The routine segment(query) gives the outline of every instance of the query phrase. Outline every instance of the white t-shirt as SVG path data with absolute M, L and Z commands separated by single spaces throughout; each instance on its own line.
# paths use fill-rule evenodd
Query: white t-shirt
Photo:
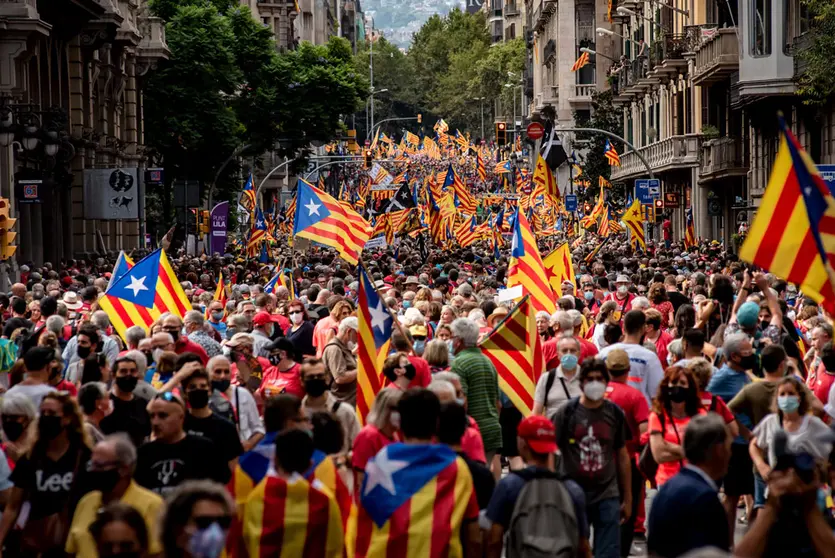
M 828 435 L 829 427 L 817 417 L 812 415 L 805 415 L 799 429 L 794 432 L 790 432 L 781 427 L 778 414 L 773 413 L 766 416 L 754 430 L 754 434 L 757 438 L 757 445 L 768 452 L 768 462 L 772 467 L 777 463 L 772 441 L 775 433 L 781 429 L 785 431 L 788 439 L 787 450 L 792 453 L 807 453 L 811 455 L 817 460 L 827 459 L 832 449 L 832 443 L 820 441 L 820 437 Z
M 630 368 L 627 383 L 640 391 L 651 405 L 652 400 L 657 394 L 658 386 L 663 378 L 664 370 L 658 357 L 654 352 L 640 345 L 628 343 L 617 343 L 602 349 L 596 357 L 604 360 L 610 351 L 617 349 L 622 349 L 627 353 L 630 361 Z
M 548 372 L 541 375 L 537 383 L 535 390 L 534 400 L 544 404 L 544 416 L 551 417 L 558 409 L 561 405 L 570 399 L 581 395 L 582 393 L 579 382 L 579 365 L 574 374 L 570 379 L 565 377 L 560 366 L 556 370 L 556 376 L 547 397 L 545 392 L 549 374 Z

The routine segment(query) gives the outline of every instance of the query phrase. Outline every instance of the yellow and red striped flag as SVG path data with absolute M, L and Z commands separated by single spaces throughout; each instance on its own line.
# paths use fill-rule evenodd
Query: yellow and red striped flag
M 250 494 L 244 506 L 239 555 L 254 558 L 342 558 L 344 549 L 344 537 L 340 511 L 335 498 L 317 481 L 311 483 L 298 474 L 287 481 L 270 473 Z
M 382 369 L 383 363 L 388 353 L 394 322 L 382 298 L 376 290 L 364 267 L 359 265 L 359 283 L 357 314 L 358 322 L 357 378 L 357 397 L 356 410 L 360 424 L 364 424 L 369 411 L 377 394 L 383 386 Z
M 537 245 L 536 240 L 529 223 L 523 212 L 517 209 L 515 220 L 515 227 L 512 245 L 510 262 L 508 267 L 507 282 L 508 289 L 517 285 L 522 285 L 523 293 L 531 295 L 531 303 L 536 311 L 545 311 L 552 315 L 556 310 L 554 293 L 548 281 L 547 276 Z
M 605 207 L 601 215 L 597 233 L 601 237 L 608 237 L 610 230 L 609 210 Z
M 479 240 L 479 233 L 476 226 L 476 217 L 474 214 L 472 217 L 464 219 L 459 226 L 454 229 L 454 234 L 461 248 L 465 248 L 469 246 L 478 240 Z
M 529 416 L 533 407 L 535 386 L 545 366 L 540 337 L 537 332 L 534 306 L 531 296 L 527 295 L 520 302 L 505 318 L 479 345 L 482 352 L 494 365 L 497 371 L 501 392 L 506 394 L 523 416 Z
M 604 155 L 609 162 L 611 166 L 615 166 L 620 167 L 621 165 L 620 157 L 615 148 L 607 138 L 604 149 Z
M 646 242 L 645 238 L 643 213 L 640 201 L 636 198 L 630 207 L 626 211 L 621 219 L 629 232 L 630 242 L 634 248 L 640 247 L 645 250 L 646 248 Z
M 329 456 L 318 450 L 315 450 L 312 459 L 312 464 L 305 476 L 310 481 L 319 481 L 335 499 L 340 511 L 343 529 L 345 528 L 349 519 L 352 502 L 351 493 L 342 477 L 339 473 L 337 464 L 335 460 L 338 456 Z
M 777 276 L 800 286 L 804 293 L 823 305 L 830 313 L 835 312 L 835 289 L 833 285 L 833 261 L 835 257 L 835 200 L 820 175 L 815 165 L 780 118 L 782 137 L 768 184 L 747 237 L 740 250 L 740 258 L 761 267 Z
M 216 288 L 213 298 L 213 301 L 219 301 L 223 305 L 224 315 L 223 321 L 226 317 L 226 310 L 227 296 L 225 288 L 223 281 L 223 275 L 220 271 Z M 205 318 L 208 319 L 209 317 L 209 306 L 207 306 L 205 313 Z
M 299 179 L 297 189 L 298 197 L 293 234 L 336 250 L 345 261 L 356 266 L 361 252 L 371 233 L 371 226 L 346 202 L 339 202 L 326 193 L 303 180 Z
M 476 157 L 476 161 L 477 173 L 480 181 L 485 182 L 487 179 L 486 170 L 485 166 L 484 161 L 480 153 L 477 153 Z
M 561 285 L 563 281 L 569 281 L 576 286 L 576 280 L 572 261 L 570 248 L 568 243 L 563 243 L 546 256 L 543 261 L 550 285 L 555 293 L 561 292 Z
M 600 188 L 611 188 L 612 184 L 606 179 L 602 176 L 599 176 L 599 180 L 598 180 Z
M 549 196 L 554 200 L 560 200 L 560 194 L 558 186 L 554 176 L 541 154 L 538 154 L 536 164 L 533 175 L 533 181 L 535 189 L 541 189 L 541 191 Z
M 571 69 L 572 73 L 577 71 L 588 64 L 590 60 L 590 55 L 586 52 L 582 52 L 579 57 L 572 66 Z
M 181 286 L 163 249 L 158 249 L 138 262 L 106 291 L 104 296 L 99 299 L 99 305 L 107 314 L 116 331 L 124 338 L 126 329 L 137 324 L 148 331 L 151 325 L 164 313 L 169 312 L 182 318 L 192 307 Z
M 686 223 L 684 241 L 685 249 L 688 249 L 696 244 L 696 239 L 694 225 L 693 213 L 692 206 L 686 210 L 685 218 L 686 216 Z

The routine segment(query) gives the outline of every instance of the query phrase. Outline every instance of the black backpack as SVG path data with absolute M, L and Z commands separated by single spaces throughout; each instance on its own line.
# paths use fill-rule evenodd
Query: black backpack
M 506 546 L 506 557 L 511 558 L 533 558 L 576 557 L 579 545 L 580 535 L 573 501 L 560 475 L 548 471 L 527 469 L 513 473 L 525 479 L 525 483 L 515 503 L 507 533 Z

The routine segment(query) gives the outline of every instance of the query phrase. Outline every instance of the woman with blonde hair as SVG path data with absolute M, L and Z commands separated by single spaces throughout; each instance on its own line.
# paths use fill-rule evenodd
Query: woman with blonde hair
M 448 343 L 444 340 L 436 339 L 427 343 L 423 356 L 430 366 L 430 371 L 433 375 L 440 372 L 448 371 L 450 364 L 450 357 Z
M 416 293 L 414 300 L 415 303 L 423 301 L 430 302 L 432 301 L 432 291 L 427 287 L 421 287 Z
M 74 398 L 65 392 L 50 392 L 44 396 L 40 406 L 40 415 L 37 421 L 37 430 L 32 446 L 25 456 L 19 459 L 10 478 L 13 485 L 9 500 L 0 520 L 0 546 L 4 543 L 10 531 L 17 521 L 24 502 L 29 503 L 28 518 L 20 536 L 21 555 L 62 556 L 71 518 L 70 512 L 84 489 L 77 481 L 80 472 L 90 458 L 90 445 L 81 413 Z
M 617 324 L 619 321 L 616 313 L 619 308 L 617 302 L 609 300 L 605 302 L 600 306 L 596 320 L 596 323 L 593 334 L 592 341 L 600 350 L 607 345 L 603 336 L 607 326 L 613 324 Z

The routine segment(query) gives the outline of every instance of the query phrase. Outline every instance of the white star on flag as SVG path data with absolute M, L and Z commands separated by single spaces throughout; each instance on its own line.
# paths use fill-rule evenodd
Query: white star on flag
M 396 495 L 396 490 L 394 485 L 393 476 L 396 472 L 407 467 L 410 462 L 397 460 L 389 460 L 388 455 L 388 449 L 384 447 L 384 450 L 379 452 L 375 459 L 367 464 L 366 471 L 367 483 L 364 491 L 364 495 L 368 495 L 376 485 L 380 485 L 392 495 Z
M 371 319 L 372 329 L 377 328 L 382 334 L 385 330 L 386 320 L 390 318 L 389 314 L 383 307 L 382 299 L 379 297 L 377 307 L 368 307 L 371 314 Z
M 131 284 L 125 287 L 127 291 L 128 290 L 133 290 L 133 296 L 136 297 L 140 291 L 145 291 L 149 290 L 144 283 L 146 278 L 145 276 L 138 278 L 131 276 Z
M 307 215 L 311 216 L 315 214 L 320 217 L 319 210 L 320 206 L 321 208 L 321 204 L 317 204 L 311 199 L 309 203 L 308 204 L 304 206 L 308 211 L 310 213 Z

